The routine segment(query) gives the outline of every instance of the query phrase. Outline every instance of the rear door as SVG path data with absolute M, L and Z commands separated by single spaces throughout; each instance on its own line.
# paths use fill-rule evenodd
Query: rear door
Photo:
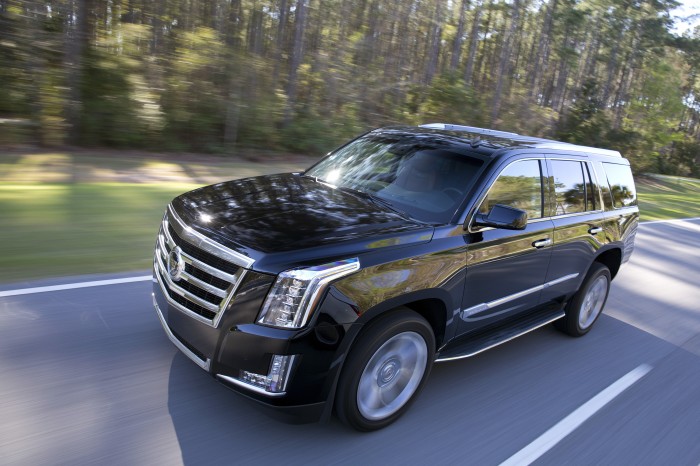
M 577 290 L 589 267 L 597 250 L 605 244 L 604 215 L 598 190 L 595 184 L 595 173 L 590 162 L 581 158 L 552 156 L 546 159 L 549 173 L 550 205 L 550 213 L 554 227 L 553 236 L 552 257 L 545 281 L 546 285 L 542 293 L 542 301 L 546 302 L 561 299 Z
M 460 333 L 477 329 L 502 318 L 534 307 L 539 303 L 541 289 L 544 282 L 550 258 L 553 227 L 551 221 L 546 218 L 545 201 L 546 195 L 544 169 L 544 160 L 539 158 L 530 158 L 513 161 L 503 169 L 489 188 L 478 209 L 479 212 L 486 213 L 497 203 L 525 210 L 528 214 L 527 228 L 518 231 L 488 228 L 475 228 L 472 223 L 465 238 L 468 243 L 467 270 L 462 310 L 462 322 Z

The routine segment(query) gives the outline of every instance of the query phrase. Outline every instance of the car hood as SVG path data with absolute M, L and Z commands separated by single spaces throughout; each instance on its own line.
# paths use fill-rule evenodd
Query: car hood
M 281 174 L 234 180 L 205 187 L 181 195 L 173 201 L 173 207 L 184 222 L 195 230 L 230 248 L 234 249 L 256 260 L 255 270 L 271 266 L 270 271 L 324 257 L 337 257 L 358 254 L 373 249 L 402 246 L 430 241 L 434 227 L 409 218 L 370 198 L 352 191 L 339 189 L 315 179 L 294 174 Z

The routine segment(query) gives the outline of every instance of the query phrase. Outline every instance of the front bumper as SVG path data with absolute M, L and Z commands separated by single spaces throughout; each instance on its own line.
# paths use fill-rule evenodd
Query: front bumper
M 314 421 L 329 413 L 327 402 L 332 401 L 336 381 L 350 342 L 359 329 L 359 324 L 338 324 L 326 313 L 320 311 L 315 325 L 301 330 L 290 330 L 271 328 L 254 323 L 262 303 L 272 283 L 272 278 L 251 272 L 241 286 L 238 294 L 225 311 L 219 325 L 215 328 L 193 319 L 170 304 L 159 282 L 154 277 L 153 290 L 153 303 L 157 314 L 167 336 L 178 349 L 196 364 L 226 386 L 265 407 L 273 408 L 273 414 L 287 421 Z M 281 393 L 272 393 L 241 380 L 242 371 L 258 374 L 268 374 L 274 355 L 294 356 L 285 391 Z M 328 294 L 322 306 L 348 306 Z

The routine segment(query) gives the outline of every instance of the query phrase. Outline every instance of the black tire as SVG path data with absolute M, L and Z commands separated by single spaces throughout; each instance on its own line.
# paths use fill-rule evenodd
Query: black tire
M 429 375 L 435 356 L 435 339 L 432 329 L 426 320 L 410 309 L 401 308 L 370 324 L 357 339 L 348 356 L 339 380 L 335 404 L 336 413 L 342 422 L 360 431 L 371 431 L 380 429 L 392 423 L 406 411 L 423 387 Z
M 602 263 L 594 262 L 591 266 L 587 275 L 581 287 L 567 304 L 565 317 L 555 322 L 555 327 L 563 332 L 575 337 L 579 337 L 588 333 L 603 311 L 609 292 L 611 280 L 610 270 Z

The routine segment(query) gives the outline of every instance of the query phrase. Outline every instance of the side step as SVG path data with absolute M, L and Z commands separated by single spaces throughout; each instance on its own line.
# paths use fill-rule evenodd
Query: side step
M 467 334 L 450 343 L 439 352 L 435 362 L 440 362 L 470 357 L 537 329 L 564 317 L 564 312 L 559 306 L 554 311 L 551 307 L 546 309 L 534 312 L 518 318 L 509 320 L 496 326 L 476 331 L 471 334 Z

